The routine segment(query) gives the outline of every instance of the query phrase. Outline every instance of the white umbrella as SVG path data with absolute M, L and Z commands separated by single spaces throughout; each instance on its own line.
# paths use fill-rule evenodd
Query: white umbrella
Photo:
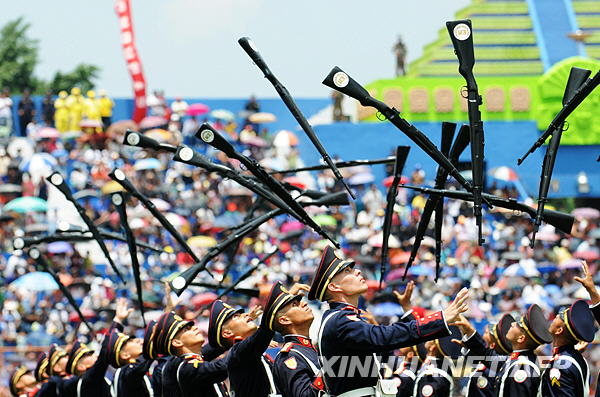
M 7 151 L 12 158 L 22 157 L 20 158 L 26 159 L 30 158 L 34 152 L 33 146 L 27 138 L 14 138 L 7 147 Z

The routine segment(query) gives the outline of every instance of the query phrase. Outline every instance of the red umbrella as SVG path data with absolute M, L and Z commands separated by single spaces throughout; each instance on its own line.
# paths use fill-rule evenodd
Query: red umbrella
M 196 103 L 190 105 L 187 110 L 187 114 L 190 115 L 194 116 L 201 115 L 208 113 L 210 109 L 207 105 L 200 103 Z
M 151 116 L 144 118 L 139 124 L 139 128 L 142 129 L 148 129 L 155 128 L 166 125 L 167 124 L 167 120 L 161 117 L 157 116 Z
M 284 179 L 284 182 L 286 182 L 301 189 L 306 189 L 306 186 L 299 177 L 292 176 Z
M 596 259 L 600 258 L 600 254 L 596 251 L 589 250 L 587 251 L 578 251 L 573 254 L 574 257 L 582 259 L 590 262 L 593 261 L 598 260 Z
M 383 184 L 384 186 L 389 188 L 393 182 L 394 177 L 392 176 L 388 176 L 390 177 L 386 177 L 383 181 Z M 407 184 L 409 181 L 409 179 L 405 176 L 401 176 L 400 180 L 400 184 Z
M 297 221 L 289 221 L 284 223 L 281 227 L 281 232 L 283 233 L 287 233 L 293 231 L 300 230 L 304 228 L 304 226 L 301 222 Z
M 517 174 L 513 169 L 506 166 L 500 166 L 489 171 L 489 175 L 496 179 L 504 181 L 515 181 L 519 179 L 518 175 Z
M 202 293 L 194 296 L 191 301 L 195 308 L 197 309 L 201 307 L 209 304 L 213 302 L 217 297 L 218 296 L 214 293 L 210 292 L 205 292 L 207 293 Z
M 81 120 L 80 125 L 81 128 L 99 128 L 103 126 L 101 121 L 92 119 L 83 119 L 85 120 Z
M 54 128 L 49 127 L 45 127 L 39 130 L 37 137 L 42 138 L 49 138 L 49 139 L 53 138 L 57 138 L 61 137 L 59 131 Z
M 88 308 L 82 308 L 81 311 L 84 317 L 84 318 L 88 319 L 96 317 L 96 313 L 92 310 Z M 76 311 L 74 311 L 69 314 L 68 320 L 71 322 L 78 322 L 81 320 L 80 319 Z

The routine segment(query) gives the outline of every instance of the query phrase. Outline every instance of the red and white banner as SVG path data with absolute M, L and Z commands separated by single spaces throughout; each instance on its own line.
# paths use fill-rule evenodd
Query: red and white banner
M 133 83 L 134 99 L 134 109 L 132 119 L 138 123 L 146 116 L 146 85 L 142 66 L 135 44 L 135 39 L 131 15 L 130 0 L 116 0 L 115 5 L 115 10 L 118 17 L 121 34 L 120 34 L 124 57 Z

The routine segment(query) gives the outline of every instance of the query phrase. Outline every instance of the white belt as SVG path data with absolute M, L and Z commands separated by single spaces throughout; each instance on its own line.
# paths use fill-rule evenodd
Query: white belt
M 366 387 L 349 391 L 348 391 L 339 395 L 336 396 L 338 397 L 360 397 L 375 396 L 376 391 L 376 387 Z

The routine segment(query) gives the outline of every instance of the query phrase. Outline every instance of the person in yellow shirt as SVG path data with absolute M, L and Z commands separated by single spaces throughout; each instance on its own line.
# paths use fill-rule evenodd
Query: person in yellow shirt
M 56 129 L 60 132 L 64 132 L 68 131 L 69 123 L 69 112 L 67 106 L 66 99 L 68 94 L 65 90 L 59 91 L 58 97 L 54 103 L 55 110 L 54 119 Z
M 112 122 L 111 117 L 112 119 L 112 112 L 115 105 L 113 100 L 108 96 L 105 90 L 101 89 L 99 92 L 99 96 L 98 101 L 100 109 L 101 118 L 105 129 L 110 126 Z
M 71 89 L 71 95 L 67 96 L 66 103 L 68 109 L 69 117 L 69 131 L 81 131 L 80 125 L 83 113 L 84 102 L 84 98 L 79 87 L 75 87 Z
M 101 112 L 99 102 L 96 98 L 95 90 L 88 90 L 87 93 L 87 97 L 84 102 L 83 111 L 83 115 L 86 119 L 101 122 Z

